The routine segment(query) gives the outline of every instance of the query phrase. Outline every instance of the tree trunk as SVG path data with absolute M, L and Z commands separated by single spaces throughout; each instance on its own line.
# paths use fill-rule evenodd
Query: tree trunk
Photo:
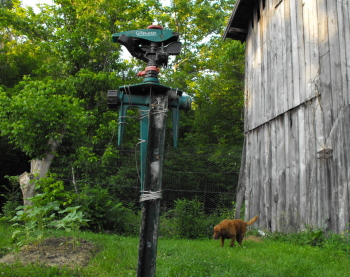
M 45 177 L 49 170 L 51 164 L 54 158 L 55 154 L 59 147 L 62 141 L 49 140 L 49 151 L 46 152 L 41 160 L 39 159 L 35 159 L 31 160 L 31 168 L 30 173 L 25 172 L 19 176 L 19 182 L 23 197 L 23 205 L 33 205 L 28 199 L 35 195 L 35 180 L 39 180 L 40 178 Z

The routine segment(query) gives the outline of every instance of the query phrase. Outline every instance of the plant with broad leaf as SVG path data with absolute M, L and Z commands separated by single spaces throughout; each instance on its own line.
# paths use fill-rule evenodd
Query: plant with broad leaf
M 55 201 L 46 203 L 42 205 L 42 200 L 45 196 L 45 194 L 37 194 L 37 195 L 28 199 L 34 204 L 29 206 L 28 205 L 16 207 L 16 211 L 17 209 L 16 215 L 10 221 L 17 221 L 13 226 L 17 228 L 13 233 L 12 238 L 14 240 L 19 240 L 18 245 L 27 244 L 35 239 L 41 243 L 45 240 L 45 232 L 48 226 L 53 219 L 55 215 L 55 211 L 59 210 L 59 204 Z M 20 224 L 17 222 L 24 222 L 24 224 Z
M 82 211 L 76 211 L 82 206 L 76 206 L 74 207 L 69 207 L 64 210 L 57 212 L 60 213 L 68 213 L 66 216 L 59 220 L 52 222 L 51 225 L 56 227 L 57 229 L 61 229 L 61 228 L 68 232 L 72 232 L 72 240 L 69 242 L 73 244 L 73 249 L 74 251 L 78 245 L 79 247 L 79 231 L 82 226 L 88 226 L 88 222 L 89 220 L 84 218 L 84 215 Z

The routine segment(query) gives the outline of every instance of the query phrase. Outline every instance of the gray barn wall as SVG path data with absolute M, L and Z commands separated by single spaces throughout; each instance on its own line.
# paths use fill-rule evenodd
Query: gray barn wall
M 266 0 L 264 8 L 262 0 L 255 9 L 246 39 L 245 135 L 245 150 L 240 179 L 240 183 L 243 187 L 242 194 L 245 198 L 245 218 L 250 219 L 257 214 L 261 216 L 256 227 L 272 231 L 292 232 L 302 229 L 309 225 L 339 232 L 349 227 L 350 170 L 350 20 L 349 0 L 284 0 L 276 7 L 280 1 Z M 323 150 L 329 154 L 317 154 Z M 237 201 L 241 200 L 239 195 Z

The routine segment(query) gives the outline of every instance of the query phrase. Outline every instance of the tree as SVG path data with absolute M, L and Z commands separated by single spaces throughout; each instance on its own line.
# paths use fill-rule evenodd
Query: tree
M 30 8 L 24 8 L 15 0 L 11 9 L 0 9 L 0 31 L 3 35 L 0 39 L 0 60 L 4 66 L 0 68 L 0 118 L 1 135 L 34 160 L 30 177 L 37 171 L 39 176 L 44 176 L 53 164 L 52 172 L 59 172 L 62 177 L 100 182 L 124 179 L 110 177 L 128 171 L 121 169 L 112 173 L 108 172 L 107 166 L 115 166 L 116 162 L 131 159 L 120 154 L 116 145 L 117 113 L 107 110 L 106 95 L 107 89 L 116 89 L 121 85 L 143 82 L 135 77 L 138 71 L 144 68 L 144 64 L 135 59 L 124 61 L 120 59 L 121 46 L 110 41 L 113 33 L 144 28 L 153 23 L 158 23 L 169 29 L 179 32 L 183 47 L 181 54 L 170 60 L 169 66 L 160 73 L 161 83 L 187 91 L 194 99 L 193 109 L 182 117 L 180 133 L 184 143 L 203 149 L 214 144 L 217 152 L 240 142 L 242 135 L 241 111 L 242 107 L 243 46 L 230 42 L 222 42 L 220 36 L 235 1 L 195 1 L 173 0 L 168 7 L 155 0 L 57 0 L 54 5 L 40 5 L 40 12 L 36 13 Z M 129 110 L 130 119 L 124 146 L 133 148 L 137 145 L 138 131 L 137 111 Z
M 195 130 L 192 137 L 195 141 L 196 145 L 217 144 L 224 146 L 242 145 L 243 141 L 243 105 L 244 99 L 243 95 L 244 81 L 244 47 L 236 42 L 228 41 L 224 42 L 215 38 L 206 45 L 202 50 L 206 55 L 205 59 L 201 61 L 204 70 L 196 78 L 191 85 L 194 95 L 194 108 L 195 112 L 193 122 Z
M 153 5 L 139 5 L 139 1 L 124 1 L 124 5 L 120 5 L 120 1 L 93 1 L 89 0 L 78 2 L 63 0 L 58 0 L 54 6 L 42 5 L 40 13 L 36 14 L 31 8 L 25 9 L 21 7 L 19 2 L 14 2 L 14 8 L 10 10 L 1 9 L 1 18 L 0 23 L 9 35 L 8 40 L 4 41 L 3 58 L 8 61 L 12 49 L 16 50 L 12 56 L 20 57 L 18 53 L 22 53 L 29 65 L 34 65 L 26 70 L 26 64 L 22 62 L 17 66 L 9 61 L 14 77 L 10 80 L 3 78 L 0 102 L 1 110 L 1 135 L 6 137 L 20 149 L 28 154 L 33 159 L 30 176 L 25 173 L 22 177 L 27 183 L 23 186 L 32 188 L 27 190 L 33 192 L 33 185 L 27 182 L 36 175 L 40 178 L 46 175 L 53 159 L 64 144 L 66 152 L 69 144 L 79 147 L 91 137 L 90 131 L 97 128 L 99 124 L 109 124 L 101 121 L 101 115 L 106 109 L 105 97 L 101 93 L 102 88 L 104 94 L 111 85 L 118 85 L 120 78 L 111 72 L 119 68 L 120 63 L 118 59 L 120 46 L 111 43 L 111 32 L 127 23 L 127 18 L 149 18 L 148 12 Z M 18 83 L 25 74 L 31 74 L 32 78 L 26 77 L 23 82 Z M 118 18 L 122 10 L 129 15 L 122 18 Z M 22 48 L 27 49 L 25 53 L 17 50 Z M 38 60 L 29 60 L 29 56 L 33 56 Z M 8 69 L 3 75 L 10 76 Z M 32 50 L 28 45 L 33 45 Z
M 170 86 L 181 88 L 191 95 L 194 101 L 192 109 L 189 113 L 190 119 L 185 119 L 184 129 L 186 133 L 184 142 L 189 145 L 203 148 L 207 145 L 219 144 L 218 150 L 222 151 L 223 146 L 230 148 L 234 145 L 243 145 L 243 105 L 244 99 L 243 95 L 244 81 L 244 46 L 234 41 L 222 41 L 221 34 L 236 1 L 195 1 L 173 0 L 170 7 L 165 8 L 165 12 L 172 13 L 169 23 L 166 17 L 161 17 L 160 21 L 181 33 L 181 39 L 184 44 L 181 54 L 175 58 L 170 67 L 165 72 L 167 78 L 161 79 Z

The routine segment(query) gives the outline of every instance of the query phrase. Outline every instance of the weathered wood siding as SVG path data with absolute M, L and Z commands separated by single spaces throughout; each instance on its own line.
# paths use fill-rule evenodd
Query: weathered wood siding
M 338 232 L 344 230 L 349 222 L 350 176 L 350 16 L 349 1 L 341 0 L 262 0 L 256 7 L 249 28 L 246 40 L 245 132 L 246 136 L 245 158 L 242 166 L 241 183 L 244 187 L 245 195 L 245 219 L 259 214 L 258 228 L 289 232 L 301 229 L 308 225 L 319 227 Z M 330 148 L 331 153 L 323 155 L 317 152 Z

